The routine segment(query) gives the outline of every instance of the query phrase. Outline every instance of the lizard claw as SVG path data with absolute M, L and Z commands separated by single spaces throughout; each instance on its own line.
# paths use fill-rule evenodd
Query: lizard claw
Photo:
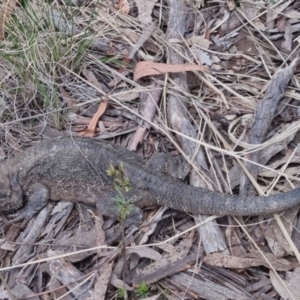
M 9 219 L 5 226 L 16 223 L 16 222 L 23 221 L 21 224 L 22 228 L 23 226 L 25 227 L 31 218 L 43 208 L 47 203 L 47 201 L 49 197 L 49 188 L 40 183 L 36 183 L 32 185 L 31 185 L 29 189 L 28 200 L 26 204 L 23 208 L 19 210 L 15 213 L 12 213 L 7 216 Z
M 16 222 L 27 220 L 26 224 L 29 221 L 34 214 L 30 215 L 23 209 L 20 212 L 16 213 L 10 214 L 7 216 L 9 220 L 7 223 L 6 221 L 6 225 L 11 225 L 9 224 L 18 223 Z

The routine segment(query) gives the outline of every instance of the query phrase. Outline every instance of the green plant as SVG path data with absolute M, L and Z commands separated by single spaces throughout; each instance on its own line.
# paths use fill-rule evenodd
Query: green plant
M 36 115 L 47 113 L 47 120 L 51 126 L 60 129 L 64 127 L 64 119 L 61 114 L 62 104 L 61 94 L 59 90 L 59 86 L 67 86 L 73 79 L 72 74 L 80 73 L 82 62 L 86 60 L 87 50 L 92 40 L 88 34 L 89 26 L 87 25 L 79 38 L 66 30 L 57 28 L 57 24 L 60 18 L 62 23 L 74 28 L 76 23 L 74 18 L 75 12 L 68 9 L 58 7 L 54 9 L 46 3 L 41 2 L 37 5 L 35 2 L 27 1 L 22 1 L 22 9 L 19 9 L 10 17 L 5 25 L 5 40 L 0 46 L 0 58 L 2 69 L 5 68 L 10 74 L 10 85 L 4 80 L 0 86 L 1 90 L 0 95 L 2 99 L 1 108 L 4 113 L 1 115 L 6 118 L 0 122 L 5 122 L 29 117 L 34 119 Z M 54 23 L 54 14 L 56 17 L 56 26 Z
M 117 186 L 115 186 L 115 189 L 118 195 L 115 197 L 113 197 L 113 199 L 117 205 L 119 214 L 119 220 L 123 222 L 132 210 L 133 209 L 133 205 L 131 203 L 130 199 L 126 199 L 121 188 Z
M 117 293 L 116 291 L 116 295 L 117 299 L 124 299 L 125 293 L 124 288 L 118 288 Z
M 110 166 L 108 170 L 106 171 L 107 175 L 113 178 L 114 186 L 114 188 L 117 194 L 118 195 L 112 198 L 115 202 L 118 208 L 119 214 L 119 219 L 120 221 L 124 221 L 129 214 L 133 207 L 130 200 L 125 197 L 126 193 L 130 191 L 130 185 L 129 178 L 125 175 L 123 163 L 121 161 L 118 166 Z
M 139 298 L 144 298 L 149 297 L 149 287 L 146 283 L 146 282 L 143 281 L 142 283 L 138 285 L 137 289 L 135 291 L 136 296 Z
M 121 161 L 118 166 L 110 166 L 108 170 L 107 171 L 107 175 L 111 177 L 113 177 L 115 187 L 117 188 L 118 187 L 122 190 L 126 192 L 128 192 L 130 189 L 130 185 L 129 178 L 125 175 L 123 163 Z

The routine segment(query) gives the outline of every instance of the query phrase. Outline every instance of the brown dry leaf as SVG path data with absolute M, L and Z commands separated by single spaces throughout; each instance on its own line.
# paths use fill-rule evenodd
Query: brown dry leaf
M 245 291 L 235 283 L 229 282 L 227 276 L 223 273 L 219 273 L 216 277 L 216 270 L 210 274 L 205 273 L 198 276 L 191 273 L 181 272 L 172 276 L 173 285 L 176 286 L 185 293 L 189 293 L 193 297 L 181 298 L 177 298 L 173 299 L 194 299 L 217 300 L 225 300 L 232 299 L 237 300 L 241 300 L 260 299 L 258 298 L 249 297 L 249 295 L 245 294 Z
M 205 67 L 201 65 L 187 64 L 175 64 L 171 65 L 171 64 L 160 63 L 148 62 L 145 61 L 137 63 L 134 69 L 134 80 L 136 81 L 143 77 L 153 75 L 159 75 L 167 73 L 174 73 L 190 71 L 194 71 L 209 72 L 208 68 Z
M 202 261 L 210 265 L 215 266 L 229 268 L 239 268 L 237 269 L 252 267 L 260 266 L 264 266 L 270 268 L 269 263 L 265 259 L 260 256 L 260 258 L 256 257 L 261 254 L 250 253 L 248 256 L 257 256 L 254 258 L 244 258 L 224 255 L 219 253 L 208 254 Z M 264 253 L 268 260 L 275 270 L 280 271 L 285 271 L 290 270 L 294 268 L 300 264 L 295 262 L 290 262 L 287 260 L 282 258 L 278 259 L 273 255 L 271 254 Z
M 187 256 L 193 244 L 194 231 L 191 231 L 188 236 L 181 241 L 178 246 L 174 246 L 168 243 L 160 245 L 157 245 L 157 247 L 162 249 L 167 253 L 162 256 L 163 257 L 159 259 L 154 262 L 147 267 L 141 270 L 139 270 L 139 275 L 142 276 L 148 275 L 171 263 Z
M 266 230 L 264 232 L 265 238 L 267 241 L 270 249 L 277 258 L 282 257 L 288 255 L 293 255 L 294 253 L 284 235 L 281 229 L 274 218 L 267 226 Z M 299 208 L 294 208 L 296 209 L 291 209 L 284 212 L 281 218 L 283 224 L 289 236 L 291 236 L 294 228 L 293 224 L 295 223 Z
M 157 251 L 149 247 L 145 246 L 146 247 L 135 247 L 127 249 L 126 250 L 126 255 L 133 253 L 137 254 L 138 256 L 150 259 L 154 261 L 156 261 L 162 258 L 162 255 Z
M 284 13 L 287 18 L 296 19 L 298 22 L 300 18 L 300 12 L 296 10 L 292 9 L 288 10 L 288 11 Z
M 138 17 L 140 21 L 144 24 L 149 24 L 152 22 L 152 18 L 151 15 L 156 2 L 158 1 L 156 0 L 135 0 L 136 5 L 138 9 Z
M 129 14 L 130 10 L 130 8 L 129 4 L 127 0 L 118 0 L 120 1 L 115 4 L 115 8 L 119 10 L 123 13 L 125 14 Z
M 288 162 L 289 164 L 296 163 L 300 163 L 300 145 L 297 145 L 297 149 L 295 153 L 290 149 L 286 149 L 284 152 L 284 155 L 281 159 L 280 157 L 275 161 L 267 165 L 268 168 L 273 169 L 275 170 Z M 287 167 L 286 171 L 288 169 Z M 266 171 L 265 171 L 266 173 L 268 172 Z M 289 142 L 288 140 L 287 143 Z M 268 171 L 271 172 L 273 171 Z M 293 168 L 292 166 L 291 168 Z
M 99 276 L 96 281 L 94 290 L 93 295 L 93 299 L 97 299 L 101 300 L 101 299 L 105 300 L 106 299 L 105 297 L 108 285 L 109 284 L 112 272 L 113 262 L 111 262 L 101 267 L 101 271 Z
M 149 25 L 142 28 L 142 33 L 135 32 L 131 29 L 126 28 L 122 29 L 119 30 L 120 34 L 124 34 L 131 42 L 132 48 L 129 55 L 128 54 L 128 58 L 132 59 L 136 53 L 140 48 L 143 45 L 145 49 L 151 52 L 157 52 L 159 49 L 158 45 L 148 40 L 151 35 L 155 30 L 156 34 L 160 31 L 155 21 L 154 21 Z
M 86 282 L 79 284 L 84 276 L 85 275 L 66 259 L 62 258 L 59 258 L 59 254 L 63 254 L 59 251 L 47 250 L 47 256 L 53 258 L 53 259 L 49 261 L 49 265 L 48 272 L 52 279 L 58 280 L 62 288 L 65 284 L 70 289 L 72 289 L 72 296 L 75 298 L 82 297 L 79 299 L 89 299 L 91 295 L 90 288 L 90 282 Z
M 99 118 L 101 117 L 106 110 L 108 103 L 107 99 L 103 100 L 102 101 L 99 105 L 98 109 L 94 116 L 92 118 L 87 128 L 79 133 L 79 135 L 87 137 L 91 137 L 94 135 Z
M 4 40 L 5 30 L 5 23 L 7 23 L 10 17 L 18 2 L 18 0 L 6 0 L 6 4 L 4 6 L 4 11 L 1 12 L 2 18 L 1 16 L 2 21 L 0 24 L 0 40 Z
M 278 277 L 271 269 L 269 273 L 270 277 L 271 283 L 278 293 L 282 298 L 287 300 L 291 299 L 300 300 L 300 295 L 299 282 L 298 280 L 295 285 L 295 281 L 291 284 L 282 278 L 280 281 Z M 299 281 L 299 279 L 299 274 L 298 276 L 297 275 Z M 299 269 L 298 267 L 295 271 Z M 296 272 L 299 273 L 299 271 Z
M 74 229 L 72 232 L 65 233 L 67 232 L 62 233 L 55 243 L 52 245 L 57 249 L 61 249 L 66 252 L 70 251 L 70 249 L 86 249 L 98 246 L 96 243 L 96 238 L 97 234 L 98 234 L 94 228 L 86 231 L 77 231 L 76 233 Z M 68 262 L 75 263 L 85 259 L 96 252 L 96 250 L 86 250 L 86 251 L 72 255 L 68 258 Z M 68 219 L 63 215 L 64 211 L 67 211 L 68 215 L 66 216 L 70 216 L 71 212 L 69 209 L 65 209 L 62 213 L 56 215 L 58 216 L 62 216 L 61 218 L 65 223 L 68 222 L 64 220 Z M 51 227 L 50 229 L 49 231 L 51 231 Z
M 150 80 L 149 88 L 149 92 L 142 92 L 140 95 L 140 99 L 139 112 L 142 117 L 146 120 L 152 122 L 155 116 L 158 104 L 161 98 L 162 90 L 160 83 Z M 149 123 L 144 122 L 143 124 L 139 126 L 132 139 L 129 145 L 129 150 L 136 150 L 139 143 L 142 143 L 147 131 L 151 127 Z
M 288 281 L 289 287 L 290 285 L 293 289 L 293 290 L 297 291 L 296 294 L 296 295 L 300 295 L 300 284 L 299 286 L 300 278 L 300 267 L 296 267 L 290 276 L 289 280 Z
M 106 99 L 103 98 L 100 104 L 96 113 L 91 120 L 87 128 L 81 132 L 80 131 L 79 135 L 84 136 L 91 137 L 94 135 L 98 120 L 102 116 L 106 109 L 108 104 Z M 102 85 L 97 79 L 93 72 L 89 70 L 85 69 L 84 68 L 82 72 L 89 82 L 96 87 L 101 90 L 103 90 Z
M 140 94 L 140 90 L 138 89 L 134 89 L 126 91 L 119 93 L 117 92 L 116 94 L 112 93 L 111 95 L 115 97 L 115 99 L 116 99 L 121 102 L 126 102 L 135 100 L 139 98 Z
M 245 257 L 247 254 L 245 250 L 241 241 L 241 234 L 238 228 L 232 228 L 229 226 L 228 226 L 225 231 L 225 234 L 227 242 L 230 247 L 231 254 L 234 256 L 241 257 Z
M 299 174 L 299 168 L 298 166 L 296 167 L 290 167 L 285 169 L 284 173 L 286 177 L 286 178 L 294 176 Z M 266 170 L 267 169 L 262 169 L 261 171 L 260 169 L 260 174 L 264 177 L 269 177 L 273 178 L 277 176 L 278 176 L 278 172 L 276 170 L 272 171 Z
M 292 48 L 293 37 L 292 36 L 292 29 L 290 20 L 286 20 L 285 24 L 285 28 L 284 41 L 283 41 L 281 46 L 285 49 L 290 52 Z
M 148 214 L 147 218 L 144 220 L 141 227 L 142 227 L 140 239 L 139 244 L 142 245 L 146 243 L 147 243 L 148 240 L 150 235 L 154 232 L 156 228 L 158 223 L 157 221 L 160 220 L 164 213 L 167 209 L 166 207 L 162 207 L 156 212 L 154 211 Z M 152 224 L 146 227 L 144 227 L 142 226 L 146 224 L 151 222 Z

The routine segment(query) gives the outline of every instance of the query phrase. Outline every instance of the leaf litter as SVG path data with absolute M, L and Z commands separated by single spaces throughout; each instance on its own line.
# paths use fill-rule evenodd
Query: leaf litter
M 166 152 L 175 157 L 182 155 L 192 167 L 190 184 L 222 192 L 235 193 L 242 187 L 241 178 L 252 178 L 239 193 L 269 194 L 288 191 L 298 186 L 299 105 L 298 72 L 300 5 L 297 1 L 229 1 L 221 3 L 201 1 L 114 1 L 61 1 L 47 2 L 35 0 L 30 2 L 6 1 L 2 3 L 0 70 L 1 88 L 1 157 L 10 156 L 42 138 L 70 135 L 86 135 L 108 140 L 137 151 L 140 156 L 148 160 L 156 152 Z M 35 298 L 46 294 L 55 299 L 111 299 L 118 296 L 125 299 L 138 299 L 143 282 L 149 289 L 148 298 L 167 299 L 299 299 L 299 220 L 298 208 L 273 216 L 245 218 L 220 218 L 191 215 L 165 209 L 148 208 L 144 213 L 144 222 L 138 230 L 125 231 L 122 243 L 115 236 L 116 220 L 102 219 L 87 207 L 60 202 L 45 208 L 23 228 L 14 224 L 1 233 L 2 280 L 1 300 L 10 295 L 20 299 Z M 274 111 L 270 121 L 259 134 L 259 139 L 253 142 L 251 131 L 258 115 L 263 120 L 270 111 L 260 105 L 269 97 Z M 247 168 L 246 160 L 257 161 L 256 171 Z M 288 71 L 288 75 L 276 81 L 280 73 Z

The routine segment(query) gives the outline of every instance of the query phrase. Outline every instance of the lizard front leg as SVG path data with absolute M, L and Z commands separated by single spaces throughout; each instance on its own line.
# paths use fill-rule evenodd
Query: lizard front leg
M 16 172 L 16 173 L 8 175 L 5 181 L 9 183 L 1 182 L 1 186 L 0 207 L 0 213 L 6 213 L 18 210 L 20 208 L 23 206 L 23 191 L 22 187 L 19 183 L 18 178 L 18 172 Z
M 47 203 L 49 199 L 50 195 L 50 191 L 48 187 L 44 184 L 39 182 L 35 182 L 37 183 L 30 184 L 26 190 L 22 195 L 22 197 L 25 196 L 26 203 L 24 207 L 15 213 L 8 216 L 9 218 L 13 218 L 7 223 L 9 224 L 17 222 L 21 220 L 28 220 L 31 218 L 43 208 Z M 19 186 L 20 186 L 19 182 L 17 181 Z M 22 202 L 23 204 L 23 200 L 21 200 Z

